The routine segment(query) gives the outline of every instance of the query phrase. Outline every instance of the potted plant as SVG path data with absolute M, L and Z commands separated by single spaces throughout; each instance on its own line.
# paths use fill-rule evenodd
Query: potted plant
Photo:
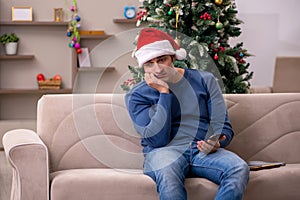
M 5 49 L 6 55 L 13 55 L 17 54 L 18 45 L 19 37 L 14 33 L 9 34 L 5 33 L 0 37 L 0 41 L 4 46 L 5 44 Z

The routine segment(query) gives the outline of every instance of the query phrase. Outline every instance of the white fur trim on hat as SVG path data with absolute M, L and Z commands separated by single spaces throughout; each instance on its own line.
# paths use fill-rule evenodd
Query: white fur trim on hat
M 157 41 L 143 46 L 138 50 L 135 53 L 135 57 L 137 58 L 138 64 L 141 68 L 143 65 L 143 64 L 157 57 L 165 55 L 175 55 L 176 57 L 176 59 L 181 60 L 185 59 L 186 55 L 186 53 L 185 49 L 181 48 L 180 49 L 175 51 L 173 47 L 169 41 L 167 40 L 160 40 L 162 41 Z

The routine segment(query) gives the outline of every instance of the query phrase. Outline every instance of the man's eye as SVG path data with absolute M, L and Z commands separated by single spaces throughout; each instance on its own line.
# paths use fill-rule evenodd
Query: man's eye
M 159 59 L 158 62 L 161 63 L 165 61 L 166 59 L 166 57 L 163 57 Z
M 147 67 L 152 67 L 153 63 L 145 63 L 144 66 Z

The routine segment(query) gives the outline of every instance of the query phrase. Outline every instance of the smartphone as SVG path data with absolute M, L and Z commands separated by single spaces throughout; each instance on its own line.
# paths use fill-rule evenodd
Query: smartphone
M 207 143 L 207 140 L 214 141 L 214 142 L 221 138 L 224 134 L 216 134 L 211 136 L 207 139 L 206 140 Z

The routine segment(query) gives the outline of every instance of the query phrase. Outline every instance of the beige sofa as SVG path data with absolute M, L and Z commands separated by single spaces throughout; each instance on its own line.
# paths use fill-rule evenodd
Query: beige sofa
M 37 126 L 37 133 L 24 129 L 19 129 L 7 132 L 3 139 L 4 148 L 8 159 L 13 169 L 12 192 L 11 199 L 34 200 L 121 200 L 125 199 L 136 200 L 158 200 L 154 181 L 141 173 L 143 158 L 141 151 L 139 136 L 135 133 L 124 105 L 124 94 L 68 95 L 44 95 L 38 103 Z M 253 94 L 225 95 L 232 124 L 236 135 L 228 149 L 238 153 L 244 160 L 283 161 L 288 164 L 283 167 L 258 171 L 251 171 L 250 180 L 245 193 L 244 200 L 291 200 L 300 199 L 299 189 L 300 183 L 300 94 L 289 94 L 273 93 L 271 94 Z M 187 178 L 188 200 L 206 200 L 213 199 L 218 187 L 214 183 L 202 178 Z

